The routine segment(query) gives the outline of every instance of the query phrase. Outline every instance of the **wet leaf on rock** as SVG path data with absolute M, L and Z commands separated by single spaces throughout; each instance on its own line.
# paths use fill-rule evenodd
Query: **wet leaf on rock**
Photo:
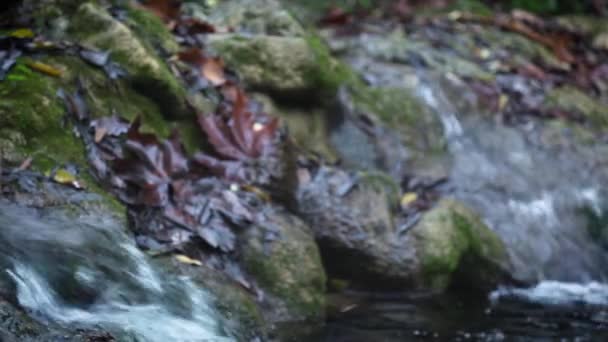
M 83 189 L 84 187 L 81 181 L 77 180 L 76 176 L 67 170 L 65 169 L 57 169 L 52 175 L 52 180 L 57 183 L 70 186 L 76 189 Z
M 80 46 L 79 54 L 82 59 L 87 62 L 94 66 L 102 68 L 108 77 L 112 80 L 114 80 L 127 75 L 127 73 L 120 65 L 116 63 L 111 61 L 109 51 L 99 51 L 91 50 Z
M 202 262 L 198 260 L 193 259 L 185 255 L 179 254 L 178 254 L 173 257 L 178 261 L 178 262 L 189 265 L 196 266 L 203 266 Z
M 113 116 L 96 119 L 91 122 L 90 127 L 94 129 L 94 141 L 97 143 L 101 142 L 106 135 L 111 136 L 119 136 L 128 132 L 130 126 L 129 122 L 119 117 L 118 115 L 114 114 Z
M 219 86 L 225 84 L 227 80 L 224 70 L 224 62 L 219 58 L 206 56 L 199 48 L 190 48 L 190 49 L 183 51 L 178 54 L 178 59 L 192 66 L 196 71 L 199 76 L 204 78 L 214 86 Z
M 62 75 L 62 71 L 48 64 L 39 61 L 35 61 L 29 60 L 25 62 L 25 66 L 26 65 L 33 70 L 37 71 L 46 75 L 54 77 L 61 77 Z
M 34 38 L 35 34 L 34 33 L 31 29 L 25 28 L 20 28 L 22 29 L 17 29 L 10 32 L 8 35 L 10 37 L 21 39 Z

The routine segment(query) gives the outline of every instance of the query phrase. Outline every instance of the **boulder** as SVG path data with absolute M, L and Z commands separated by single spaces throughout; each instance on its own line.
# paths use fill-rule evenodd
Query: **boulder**
M 301 186 L 298 197 L 300 214 L 309 224 L 315 233 L 329 276 L 351 280 L 355 286 L 375 289 L 444 291 L 451 285 L 461 285 L 488 290 L 504 279 L 508 279 L 509 259 L 502 241 L 470 210 L 454 200 L 442 200 L 432 209 L 424 214 L 417 224 L 405 232 L 399 232 L 395 226 L 392 212 L 397 203 L 396 195 L 390 195 L 390 188 L 399 190 L 398 184 L 391 186 L 385 181 L 378 187 L 377 177 L 353 176 L 342 171 L 322 168 L 309 183 Z
M 127 70 L 129 79 L 137 91 L 155 101 L 165 114 L 169 117 L 186 117 L 192 114 L 187 101 L 187 93 L 184 87 L 169 70 L 166 64 L 157 57 L 152 49 L 152 43 L 141 39 L 124 23 L 112 17 L 106 10 L 88 2 L 81 5 L 71 20 L 68 31 L 73 38 L 83 45 L 88 47 L 111 52 L 111 57 Z M 162 32 L 164 26 L 159 19 L 135 12 L 135 17 Z M 147 37 L 155 37 L 159 39 L 161 45 L 172 52 L 176 50 L 175 42 L 171 42 L 167 36 L 169 32 L 165 30 L 163 34 L 148 34 Z M 139 30 L 146 33 L 145 27 L 140 25 Z
M 264 223 L 265 227 L 250 227 L 241 238 L 241 247 L 242 253 L 241 260 L 245 270 L 252 275 L 260 287 L 265 290 L 268 295 L 267 301 L 272 308 L 268 316 L 272 322 L 299 321 L 304 320 L 317 321 L 324 317 L 325 295 L 325 275 L 318 248 L 311 230 L 303 221 L 281 209 L 273 208 L 267 213 L 268 221 Z

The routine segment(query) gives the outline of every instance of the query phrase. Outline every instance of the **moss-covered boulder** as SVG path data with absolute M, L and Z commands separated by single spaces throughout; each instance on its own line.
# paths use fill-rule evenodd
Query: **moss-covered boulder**
M 81 5 L 70 22 L 69 34 L 80 43 L 85 46 L 111 52 L 111 57 L 127 70 L 129 79 L 140 93 L 156 101 L 166 115 L 170 117 L 185 117 L 191 114 L 187 101 L 187 93 L 184 87 L 169 70 L 167 66 L 152 50 L 151 42 L 143 40 L 124 23 L 114 18 L 104 9 L 88 2 Z M 144 22 L 147 27 L 151 26 L 162 32 L 163 26 L 160 20 L 138 12 L 133 12 L 136 22 Z M 146 37 L 155 37 L 166 49 L 175 50 L 174 44 L 167 41 L 167 32 L 156 34 L 148 33 Z M 139 24 L 139 31 L 148 32 L 144 26 Z
M 509 267 L 509 259 L 504 244 L 496 234 L 484 224 L 479 216 L 458 202 L 451 200 L 441 200 L 435 208 L 425 214 L 420 222 L 409 233 L 412 245 L 416 252 L 417 259 L 420 263 L 420 274 L 418 278 L 426 288 L 441 290 L 446 288 L 455 281 L 464 286 L 490 289 L 501 281 Z
M 309 45 L 306 39 L 299 37 L 283 37 L 262 35 L 248 36 L 237 34 L 218 34 L 210 36 L 209 43 L 212 48 L 227 61 L 228 65 L 235 69 L 247 84 L 256 89 L 278 94 L 295 94 L 310 93 L 319 90 L 319 77 L 320 69 L 314 52 Z
M 299 195 L 300 211 L 312 228 L 319 243 L 324 262 L 330 276 L 349 280 L 354 287 L 397 290 L 411 289 L 443 291 L 452 285 L 460 285 L 478 290 L 489 290 L 503 280 L 509 280 L 509 258 L 502 242 L 481 220 L 479 216 L 458 202 L 451 200 L 442 200 L 431 210 L 423 214 L 419 222 L 412 227 L 404 230 L 396 227 L 392 209 L 396 205 L 399 186 L 390 184 L 390 177 L 363 175 L 355 180 L 341 171 L 322 169 L 309 183 L 302 186 Z
M 319 251 L 310 228 L 300 219 L 278 209 L 273 209 L 268 215 L 268 220 L 263 227 L 256 227 L 248 230 L 242 238 L 242 262 L 247 272 L 253 275 L 258 284 L 268 295 L 268 301 L 273 308 L 267 313 L 272 321 L 320 320 L 324 317 L 325 295 L 325 274 L 321 261 Z

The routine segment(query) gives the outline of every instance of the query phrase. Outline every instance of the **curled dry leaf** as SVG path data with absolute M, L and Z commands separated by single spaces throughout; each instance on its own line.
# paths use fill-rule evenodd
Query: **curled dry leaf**
M 191 48 L 178 53 L 178 59 L 190 65 L 196 69 L 198 75 L 204 78 L 214 86 L 219 86 L 226 83 L 226 76 L 224 70 L 225 64 L 220 58 L 214 57 L 209 57 L 204 54 L 203 51 L 197 48 Z

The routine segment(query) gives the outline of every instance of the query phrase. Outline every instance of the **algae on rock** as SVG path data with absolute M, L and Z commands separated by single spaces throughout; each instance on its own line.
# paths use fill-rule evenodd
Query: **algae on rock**
M 608 126 L 608 104 L 600 102 L 602 100 L 595 99 L 586 94 L 582 91 L 572 86 L 563 86 L 561 87 L 552 89 L 546 96 L 545 105 L 551 108 L 555 108 L 567 111 L 573 111 L 583 116 L 584 119 L 588 120 L 597 127 L 603 128 Z
M 271 313 L 271 321 L 318 320 L 324 318 L 325 294 L 325 285 L 326 279 L 318 248 L 309 227 L 297 217 L 292 216 L 277 209 L 273 209 L 266 227 L 251 227 L 242 238 L 242 261 L 247 271 L 252 274 L 262 289 L 267 290 L 270 296 L 269 301 L 274 308 Z M 268 240 L 268 234 L 273 234 L 276 238 Z
M 470 268 L 466 285 L 483 287 L 496 285 L 502 275 L 509 267 L 509 259 L 504 244 L 496 234 L 482 222 L 480 217 L 456 201 L 444 199 L 439 202 L 435 208 L 425 214 L 420 222 L 410 232 L 416 252 L 421 264 L 422 279 L 426 287 L 438 290 L 444 290 L 453 282 L 453 277 L 460 268 Z
M 187 102 L 187 91 L 177 78 L 172 74 L 167 66 L 151 51 L 151 47 L 141 41 L 134 32 L 129 29 L 125 24 L 115 19 L 105 10 L 91 3 L 83 3 L 71 20 L 71 26 L 69 31 L 76 40 L 85 46 L 111 52 L 111 58 L 115 59 L 120 65 L 126 69 L 135 89 L 142 94 L 157 102 L 164 114 L 170 117 L 186 117 L 192 114 Z M 146 18 L 149 22 L 154 19 Z M 139 15 L 140 19 L 145 17 Z M 157 34 L 151 36 L 161 36 Z

